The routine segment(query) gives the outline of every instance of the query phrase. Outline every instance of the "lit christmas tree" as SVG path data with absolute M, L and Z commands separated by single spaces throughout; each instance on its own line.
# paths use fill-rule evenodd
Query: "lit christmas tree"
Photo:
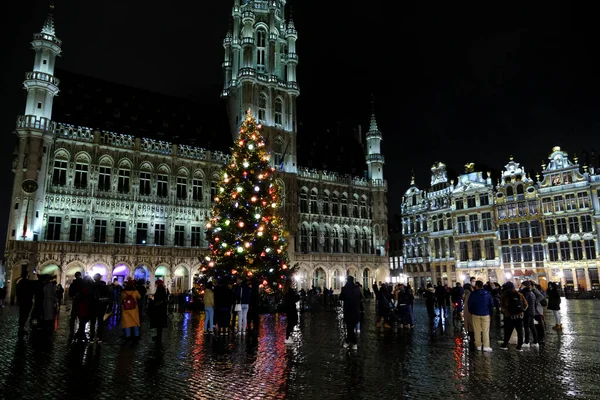
M 262 284 L 263 289 L 269 292 L 279 287 L 291 273 L 282 221 L 278 214 L 282 198 L 280 190 L 275 181 L 275 169 L 269 165 L 270 156 L 265 147 L 265 142 L 260 132 L 260 127 L 249 110 L 247 116 L 241 127 L 239 135 L 232 149 L 232 160 L 222 171 L 217 195 L 214 200 L 211 218 L 207 222 L 207 238 L 211 252 L 210 256 L 206 257 L 202 270 L 209 277 L 228 280 L 233 280 L 239 277 L 256 277 Z

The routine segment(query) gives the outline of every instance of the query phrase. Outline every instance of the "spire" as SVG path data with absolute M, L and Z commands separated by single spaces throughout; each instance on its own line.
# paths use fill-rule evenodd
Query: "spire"
M 52 36 L 56 36 L 55 29 L 54 19 L 53 14 L 55 5 L 53 0 L 51 0 L 49 6 L 49 11 L 46 19 L 42 28 L 42 33 L 47 34 Z

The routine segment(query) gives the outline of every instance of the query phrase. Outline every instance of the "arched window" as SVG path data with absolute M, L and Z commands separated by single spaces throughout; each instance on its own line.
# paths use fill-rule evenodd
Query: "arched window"
M 331 252 L 331 233 L 329 228 L 325 226 L 324 231 L 324 252 L 329 253 Z
M 332 211 L 332 215 L 337 216 L 339 215 L 339 208 L 338 195 L 335 193 L 334 193 L 331 198 Z
M 370 288 L 371 285 L 370 280 L 370 273 L 369 269 L 365 269 L 363 272 L 363 288 Z
M 346 193 L 342 194 L 341 202 L 342 216 L 344 217 L 348 217 L 348 199 Z
M 362 232 L 361 233 L 361 239 L 362 253 L 364 254 L 368 254 L 370 253 L 369 248 L 370 248 L 369 243 L 368 236 L 366 232 L 364 231 Z
M 506 188 L 506 192 L 507 196 L 512 196 L 514 195 L 514 191 L 512 186 L 509 186 Z
M 282 125 L 283 123 L 283 104 L 281 99 L 277 98 L 275 102 L 275 124 Z
M 307 227 L 303 225 L 300 229 L 300 250 L 303 254 L 308 252 L 308 232 Z
M 283 162 L 284 162 L 283 157 L 283 138 L 279 137 L 277 137 L 273 151 L 274 153 L 274 163 L 275 168 L 281 169 Z
M 256 62 L 257 68 L 259 72 L 265 72 L 266 68 L 266 38 L 267 34 L 264 29 L 260 29 L 257 31 L 256 54 Z
M 330 215 L 330 203 L 329 192 L 325 190 L 323 193 L 323 205 L 322 214 L 326 215 Z
M 318 252 L 318 233 L 316 225 L 311 228 L 310 240 L 311 244 L 311 252 Z
M 82 189 L 87 188 L 88 181 L 88 177 L 89 165 L 85 160 L 81 160 L 76 162 L 75 167 L 75 171 L 74 184 L 75 188 Z
M 362 197 L 361 199 L 360 212 L 360 218 L 368 218 L 367 213 L 367 201 L 365 197 Z
M 308 194 L 306 189 L 302 189 L 300 195 L 300 212 L 305 213 L 309 212 L 308 211 Z
M 126 163 L 122 163 L 119 167 L 118 174 L 118 180 L 117 189 L 119 193 L 129 194 L 130 188 L 131 166 Z
M 521 195 L 524 194 L 524 189 L 522 184 L 518 184 L 520 185 L 517 185 L 516 191 L 517 195 Z
M 331 287 L 333 287 L 334 290 L 336 290 L 340 289 L 341 284 L 339 271 L 338 270 L 334 270 L 332 278 L 332 282 L 333 280 Z
M 355 218 L 359 218 L 359 208 L 358 197 L 356 194 L 353 198 L 352 203 L 352 216 Z
M 338 229 L 334 228 L 332 234 L 332 249 L 334 253 L 338 253 L 341 251 L 340 242 L 339 233 Z
M 349 237 L 348 230 L 345 228 L 343 228 L 342 233 L 342 252 L 347 253 L 349 253 Z
M 311 191 L 310 198 L 310 213 L 313 214 L 318 214 L 317 195 L 317 191 L 318 190 L 314 189 Z
M 266 121 L 267 98 L 267 96 L 263 93 L 261 93 L 259 97 L 258 114 L 258 119 L 261 121 Z
M 361 234 L 358 228 L 355 228 L 354 237 L 354 249 L 355 253 L 360 253 L 362 249 L 360 245 L 360 242 Z

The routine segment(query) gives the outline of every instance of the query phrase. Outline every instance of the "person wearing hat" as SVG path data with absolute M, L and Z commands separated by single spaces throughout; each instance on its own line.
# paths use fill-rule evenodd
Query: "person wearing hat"
M 133 340 L 139 340 L 140 332 L 140 319 L 138 302 L 141 297 L 136 288 L 135 282 L 132 277 L 128 277 L 124 288 L 121 294 L 121 305 L 122 311 L 121 324 L 122 328 L 125 332 L 125 340 L 126 342 L 133 338 Z
M 339 298 L 339 300 L 343 301 L 343 312 L 347 335 L 344 343 L 344 347 L 347 348 L 351 346 L 355 351 L 358 347 L 355 331 L 356 326 L 360 320 L 360 308 L 361 296 L 360 289 L 354 282 L 354 277 L 348 276 L 345 286 L 342 289 Z
M 500 348 L 504 350 L 508 350 L 508 344 L 511 336 L 514 329 L 516 329 L 518 338 L 517 351 L 522 351 L 523 337 L 523 316 L 528 307 L 527 301 L 523 295 L 516 290 L 514 283 L 509 281 L 504 284 L 504 290 L 501 296 L 500 302 L 501 310 L 505 317 L 504 320 L 504 339 Z

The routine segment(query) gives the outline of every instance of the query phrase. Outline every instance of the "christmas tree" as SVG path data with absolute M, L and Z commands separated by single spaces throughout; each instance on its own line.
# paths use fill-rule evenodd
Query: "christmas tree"
M 230 281 L 240 277 L 257 277 L 265 290 L 270 291 L 281 287 L 281 283 L 291 274 L 282 220 L 278 215 L 282 198 L 280 190 L 275 180 L 275 169 L 269 165 L 270 155 L 266 149 L 264 139 L 260 132 L 261 127 L 249 111 L 242 125 L 237 139 L 232 150 L 232 160 L 222 171 L 217 195 L 214 199 L 211 218 L 207 221 L 207 238 L 211 252 L 206 258 L 202 270 L 209 277 Z

